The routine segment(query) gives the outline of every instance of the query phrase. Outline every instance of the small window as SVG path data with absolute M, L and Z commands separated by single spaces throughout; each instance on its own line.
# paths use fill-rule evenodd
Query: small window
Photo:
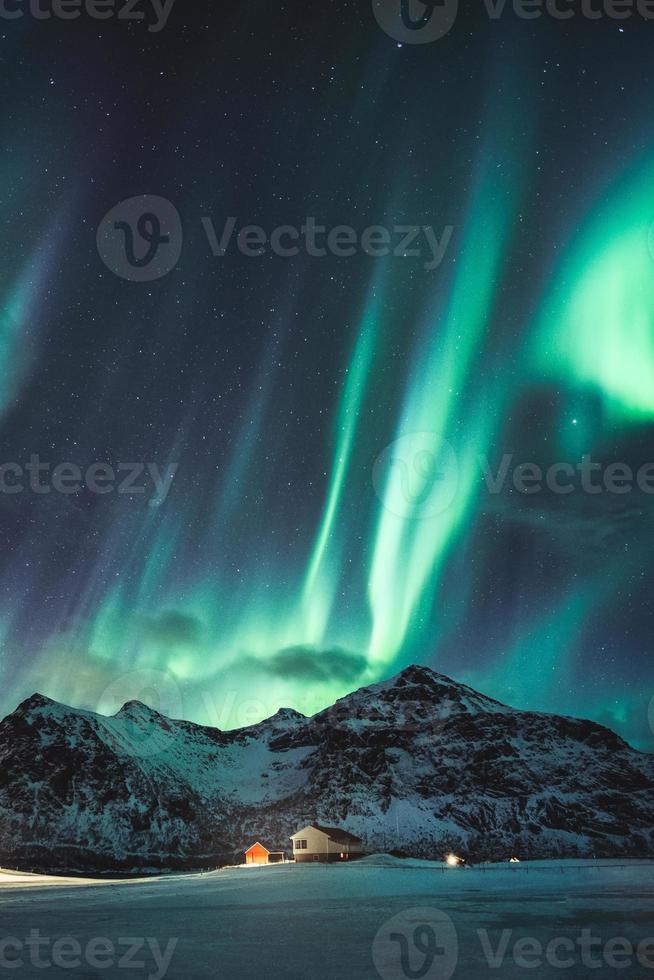
M 307 840 L 305 839 L 303 840 L 295 840 L 294 843 L 294 848 L 297 850 L 307 849 Z

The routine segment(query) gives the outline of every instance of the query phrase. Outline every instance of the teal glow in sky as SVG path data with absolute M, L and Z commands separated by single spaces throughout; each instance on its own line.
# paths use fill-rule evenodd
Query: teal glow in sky
M 593 717 L 646 748 L 654 742 L 646 714 L 654 689 L 651 529 L 652 497 L 637 490 L 627 495 L 488 492 L 483 465 L 497 471 L 505 453 L 517 464 L 578 463 L 583 455 L 637 467 L 654 459 L 654 128 L 638 105 L 652 58 L 644 41 L 600 27 L 572 38 L 523 24 L 519 39 L 506 25 L 454 32 L 431 50 L 399 49 L 371 22 L 344 37 L 333 10 L 308 11 L 294 34 L 282 13 L 241 11 L 228 29 L 246 34 L 253 66 L 245 85 L 238 44 L 200 34 L 185 52 L 164 36 L 149 39 L 147 52 L 126 35 L 111 79 L 97 76 L 98 36 L 73 51 L 66 39 L 26 76 L 21 55 L 8 56 L 8 81 L 19 95 L 7 112 L 7 162 L 2 197 L 9 254 L 0 279 L 0 422 L 3 462 L 60 462 L 177 465 L 171 493 L 154 507 L 147 494 L 0 494 L 0 710 L 8 711 L 35 690 L 69 703 L 108 711 L 135 697 L 173 714 L 226 728 L 258 720 L 286 705 L 314 713 L 355 688 L 419 661 L 519 707 Z M 220 226 L 228 215 L 270 228 L 315 217 L 323 225 L 455 227 L 444 260 L 436 271 L 414 257 L 213 257 L 201 235 L 203 216 Z M 117 201 L 145 192 L 167 197 L 182 213 L 186 241 L 178 268 L 160 281 L 131 284 L 112 275 L 94 250 L 96 225 Z

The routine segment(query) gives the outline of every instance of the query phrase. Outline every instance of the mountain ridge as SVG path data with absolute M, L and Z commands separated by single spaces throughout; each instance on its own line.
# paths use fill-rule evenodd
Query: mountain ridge
M 414 664 L 405 668 L 390 678 L 360 687 L 338 699 L 330 706 L 312 715 L 306 715 L 290 707 L 281 707 L 273 714 L 253 724 L 232 729 L 224 729 L 183 718 L 170 718 L 143 702 L 136 700 L 126 701 L 114 715 L 105 715 L 88 708 L 71 706 L 37 692 L 22 701 L 6 718 L 28 706 L 44 707 L 55 706 L 68 712 L 91 715 L 100 718 L 115 718 L 128 712 L 128 708 L 142 709 L 168 721 L 223 733 L 250 730 L 272 721 L 280 716 L 295 717 L 299 719 L 308 720 L 333 713 L 338 706 L 351 701 L 361 694 L 377 693 L 395 687 L 402 680 L 436 682 L 444 689 L 451 688 L 465 692 L 504 712 L 518 713 L 525 716 L 567 718 L 573 721 L 595 726 L 610 733 L 634 751 L 646 755 L 653 755 L 632 746 L 611 729 L 597 722 L 571 715 L 557 715 L 551 712 L 520 709 L 499 701 L 428 667 Z
M 500 857 L 514 851 L 532 857 L 640 854 L 654 850 L 654 757 L 632 748 L 615 733 L 594 722 L 511 708 L 426 667 L 410 666 L 391 679 L 358 689 L 310 718 L 288 707 L 257 724 L 229 731 L 168 718 L 140 702 L 130 701 L 111 717 L 69 707 L 36 693 L 0 722 L 0 863 L 54 869 L 148 869 L 197 867 L 234 859 L 236 852 L 262 836 L 276 849 L 288 847 L 288 835 L 310 820 L 343 827 L 363 837 L 370 849 L 391 849 L 420 857 L 438 857 L 451 848 L 476 858 Z

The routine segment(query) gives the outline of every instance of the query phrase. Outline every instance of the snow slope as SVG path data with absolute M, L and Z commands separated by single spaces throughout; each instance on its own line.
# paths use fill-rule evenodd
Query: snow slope
M 654 863 L 612 868 L 599 862 L 583 872 L 556 862 L 526 871 L 507 866 L 495 871 L 467 870 L 444 871 L 425 862 L 363 863 L 337 866 L 290 865 L 252 870 L 236 869 L 205 875 L 95 886 L 83 885 L 40 888 L 0 887 L 1 935 L 23 942 L 31 929 L 52 941 L 73 936 L 84 951 L 99 936 L 115 947 L 114 961 L 101 971 L 83 967 L 60 972 L 67 977 L 101 976 L 113 980 L 123 977 L 256 980 L 264 975 L 269 980 L 404 980 L 409 974 L 400 966 L 398 934 L 405 934 L 415 977 L 425 960 L 413 947 L 414 930 L 425 914 L 436 916 L 440 951 L 426 980 L 511 980 L 533 975 L 541 979 L 621 976 L 640 980 L 653 972 L 625 951 L 625 942 L 635 951 L 654 935 Z M 516 943 L 527 938 L 546 949 L 552 942 L 572 944 L 571 963 L 566 969 L 549 962 L 543 952 L 541 964 L 526 970 L 516 955 Z M 117 964 L 125 937 L 142 944 L 139 968 L 128 969 Z M 23 961 L 15 975 L 30 980 L 43 975 L 19 945 L 7 954 Z M 597 967 L 584 966 L 580 944 L 584 930 L 590 930 Z M 607 965 L 611 941 L 623 940 L 620 970 Z M 162 977 L 154 952 L 173 951 Z M 486 950 L 496 951 L 506 947 L 499 966 L 489 967 Z M 41 951 L 46 963 L 51 953 L 51 944 Z

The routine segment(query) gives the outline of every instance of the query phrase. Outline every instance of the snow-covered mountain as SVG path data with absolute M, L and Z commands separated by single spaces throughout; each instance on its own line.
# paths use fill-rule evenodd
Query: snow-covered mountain
M 0 865 L 20 867 L 132 870 L 208 866 L 229 859 L 256 839 L 273 848 L 288 848 L 290 833 L 310 821 L 342 826 L 364 838 L 369 848 L 439 858 L 450 848 L 474 858 L 518 856 L 652 854 L 654 847 L 654 757 L 635 751 L 612 732 L 596 724 L 569 718 L 514 710 L 424 667 L 410 667 L 393 679 L 357 691 L 310 719 L 288 709 L 255 726 L 227 732 L 169 719 L 134 701 L 110 718 L 64 706 L 36 694 L 0 723 Z

